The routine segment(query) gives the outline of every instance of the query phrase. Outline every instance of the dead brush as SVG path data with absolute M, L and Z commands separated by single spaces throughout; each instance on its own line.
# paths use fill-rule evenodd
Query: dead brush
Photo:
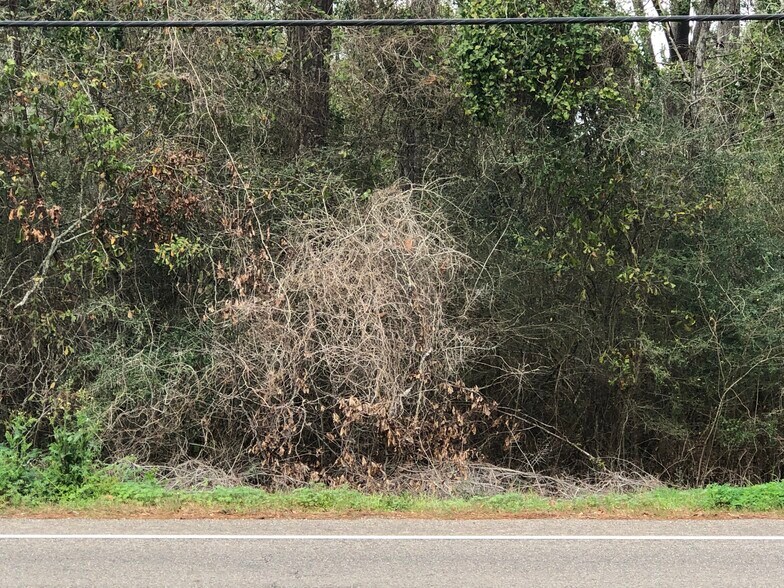
M 249 297 L 228 301 L 223 310 L 224 338 L 215 351 L 214 378 L 225 395 L 241 394 L 243 406 L 252 403 L 242 449 L 261 462 L 263 470 L 299 480 L 382 483 L 391 468 L 399 463 L 475 459 L 491 428 L 504 429 L 508 423 L 496 413 L 496 405 L 459 381 L 471 357 L 487 344 L 461 319 L 475 302 L 469 279 L 471 260 L 456 250 L 446 227 L 437 214 L 427 215 L 417 208 L 414 194 L 391 189 L 374 193 L 366 202 L 352 201 L 333 214 L 325 214 L 291 223 L 276 286 L 263 297 Z
M 467 314 L 477 302 L 473 261 L 456 249 L 441 216 L 421 211 L 415 193 L 389 189 L 348 202 L 333 213 L 326 212 L 288 224 L 286 244 L 266 284 L 243 289 L 212 314 L 212 339 L 205 350 L 210 365 L 194 382 L 175 381 L 149 405 L 123 408 L 113 421 L 114 437 L 127 439 L 127 451 L 162 457 L 166 449 L 148 447 L 151 439 L 168 439 L 171 445 L 189 450 L 169 454 L 169 461 L 196 459 L 248 473 L 250 479 L 271 486 L 316 481 L 383 487 L 396 466 L 479 460 L 486 449 L 510 446 L 514 427 L 493 402 L 460 380 L 474 357 L 487 348 L 486 333 L 468 327 Z
M 562 472 L 549 474 L 532 470 L 528 471 L 508 468 L 489 463 L 475 461 L 468 463 L 435 463 L 424 466 L 399 468 L 387 484 L 387 488 L 394 492 L 412 492 L 441 497 L 456 497 L 490 496 L 508 492 L 523 492 L 556 499 L 573 499 L 584 496 L 645 492 L 661 487 L 663 483 L 654 477 L 636 469 L 619 470 L 603 468 L 593 470 L 590 475 L 572 476 Z M 611 464 L 618 467 L 622 464 Z

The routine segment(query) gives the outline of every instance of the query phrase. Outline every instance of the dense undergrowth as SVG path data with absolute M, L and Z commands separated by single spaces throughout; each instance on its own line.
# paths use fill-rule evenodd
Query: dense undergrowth
M 491 494 L 529 480 L 652 478 L 680 487 L 771 482 L 784 476 L 784 108 L 782 24 L 773 23 L 686 25 L 658 57 L 646 28 L 603 26 L 309 30 L 30 30 L 0 31 L 0 345 L 0 493 L 9 500 L 51 501 L 104 493 L 108 468 L 137 467 L 179 487 L 239 484 L 280 490 L 316 484 L 392 493 L 426 490 L 437 480 L 463 480 L 464 494 Z M 376 17 L 431 15 L 597 14 L 617 12 L 616 4 L 594 0 L 546 2 L 483 0 L 402 3 L 344 2 L 19 0 L 0 8 L 2 18 L 238 18 L 328 14 Z M 776 500 L 775 485 L 745 491 L 717 485 L 703 492 L 727 507 Z M 752 10 L 778 10 L 774 3 L 758 1 Z
M 54 430 L 54 439 L 45 453 L 33 447 L 24 434 L 35 423 L 18 416 L 7 431 L 4 443 L 0 443 L 0 514 L 22 512 L 52 512 L 51 508 L 66 507 L 69 512 L 131 514 L 134 507 L 149 507 L 162 516 L 175 515 L 179 510 L 242 515 L 263 514 L 283 516 L 310 513 L 337 515 L 364 514 L 419 514 L 428 516 L 557 515 L 590 515 L 689 516 L 701 513 L 759 513 L 784 512 L 784 481 L 743 487 L 713 484 L 703 489 L 678 489 L 662 487 L 626 492 L 600 491 L 586 483 L 569 486 L 572 495 L 547 495 L 531 486 L 526 489 L 511 489 L 483 495 L 471 495 L 470 487 L 453 486 L 449 496 L 425 492 L 376 493 L 359 491 L 345 487 L 329 488 L 323 485 L 312 485 L 293 490 L 272 492 L 253 486 L 209 487 L 203 482 L 186 489 L 171 488 L 155 468 L 140 469 L 133 461 L 119 462 L 108 466 L 97 463 L 99 448 L 97 438 L 82 421 L 82 414 L 77 414 L 72 421 L 68 420 Z

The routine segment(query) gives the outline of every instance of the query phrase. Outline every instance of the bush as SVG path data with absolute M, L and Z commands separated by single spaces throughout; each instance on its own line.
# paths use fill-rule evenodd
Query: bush
M 460 380 L 476 353 L 486 348 L 479 325 L 468 325 L 465 318 L 477 300 L 470 258 L 456 249 L 441 216 L 420 206 L 415 193 L 389 189 L 345 202 L 337 211 L 288 222 L 285 248 L 278 264 L 255 267 L 242 292 L 229 299 L 208 318 L 212 325 L 201 356 L 210 360 L 200 373 L 162 365 L 169 377 L 143 395 L 116 392 L 107 411 L 112 418 L 104 434 L 114 453 L 175 462 L 197 457 L 215 464 L 228 464 L 261 482 L 332 482 L 379 483 L 400 463 L 471 460 L 509 428 L 509 421 L 497 413 L 497 405 Z
M 43 462 L 43 481 L 48 493 L 54 496 L 61 496 L 80 491 L 85 488 L 96 474 L 96 466 L 100 453 L 100 445 L 97 433 L 96 421 L 88 417 L 84 411 L 79 411 L 74 414 L 67 412 L 63 414 L 62 419 L 53 429 L 53 438 Z
M 6 425 L 5 442 L 0 444 L 0 499 L 4 498 L 12 500 L 17 500 L 34 491 L 37 475 L 36 465 L 40 457 L 40 452 L 35 448 L 31 439 L 31 429 L 36 420 L 19 413 L 12 418 Z
M 36 419 L 18 413 L 6 425 L 5 442 L 0 444 L 0 499 L 10 502 L 52 500 L 86 497 L 99 493 L 103 476 L 99 473 L 98 462 L 100 446 L 96 432 L 96 422 L 83 411 L 72 413 L 66 411 L 58 422 L 53 422 L 52 438 L 45 452 L 35 448 L 31 439 Z

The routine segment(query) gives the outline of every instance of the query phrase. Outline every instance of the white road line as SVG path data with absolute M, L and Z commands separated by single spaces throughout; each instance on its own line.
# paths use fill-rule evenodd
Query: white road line
M 275 534 L 260 535 L 182 534 L 0 534 L 0 541 L 61 540 L 80 540 L 171 541 L 323 541 L 518 541 L 522 542 L 559 541 L 625 541 L 644 542 L 651 541 L 722 542 L 762 542 L 769 541 L 780 542 L 784 541 L 784 535 L 297 535 Z

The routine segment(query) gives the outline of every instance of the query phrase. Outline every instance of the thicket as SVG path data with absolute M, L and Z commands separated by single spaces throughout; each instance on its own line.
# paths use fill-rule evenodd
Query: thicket
M 600 477 L 602 471 L 646 472 L 679 484 L 780 479 L 784 465 L 784 233 L 783 32 L 778 22 L 667 28 L 662 48 L 648 28 L 586 26 L 311 30 L 4 30 L 0 76 L 0 385 L 0 471 L 0 495 L 83 483 L 96 463 L 125 459 L 200 476 L 225 476 L 272 487 L 318 482 L 380 488 L 422 484 L 433 475 L 476 476 L 477 463 L 500 471 Z M 449 15 L 451 3 L 267 3 L 260 0 L 165 2 L 11 0 L 1 16 L 27 18 L 264 18 L 286 14 L 364 16 Z M 465 0 L 458 8 L 463 15 L 603 14 L 618 10 L 601 2 Z M 692 6 L 698 13 L 734 10 L 709 1 Z

